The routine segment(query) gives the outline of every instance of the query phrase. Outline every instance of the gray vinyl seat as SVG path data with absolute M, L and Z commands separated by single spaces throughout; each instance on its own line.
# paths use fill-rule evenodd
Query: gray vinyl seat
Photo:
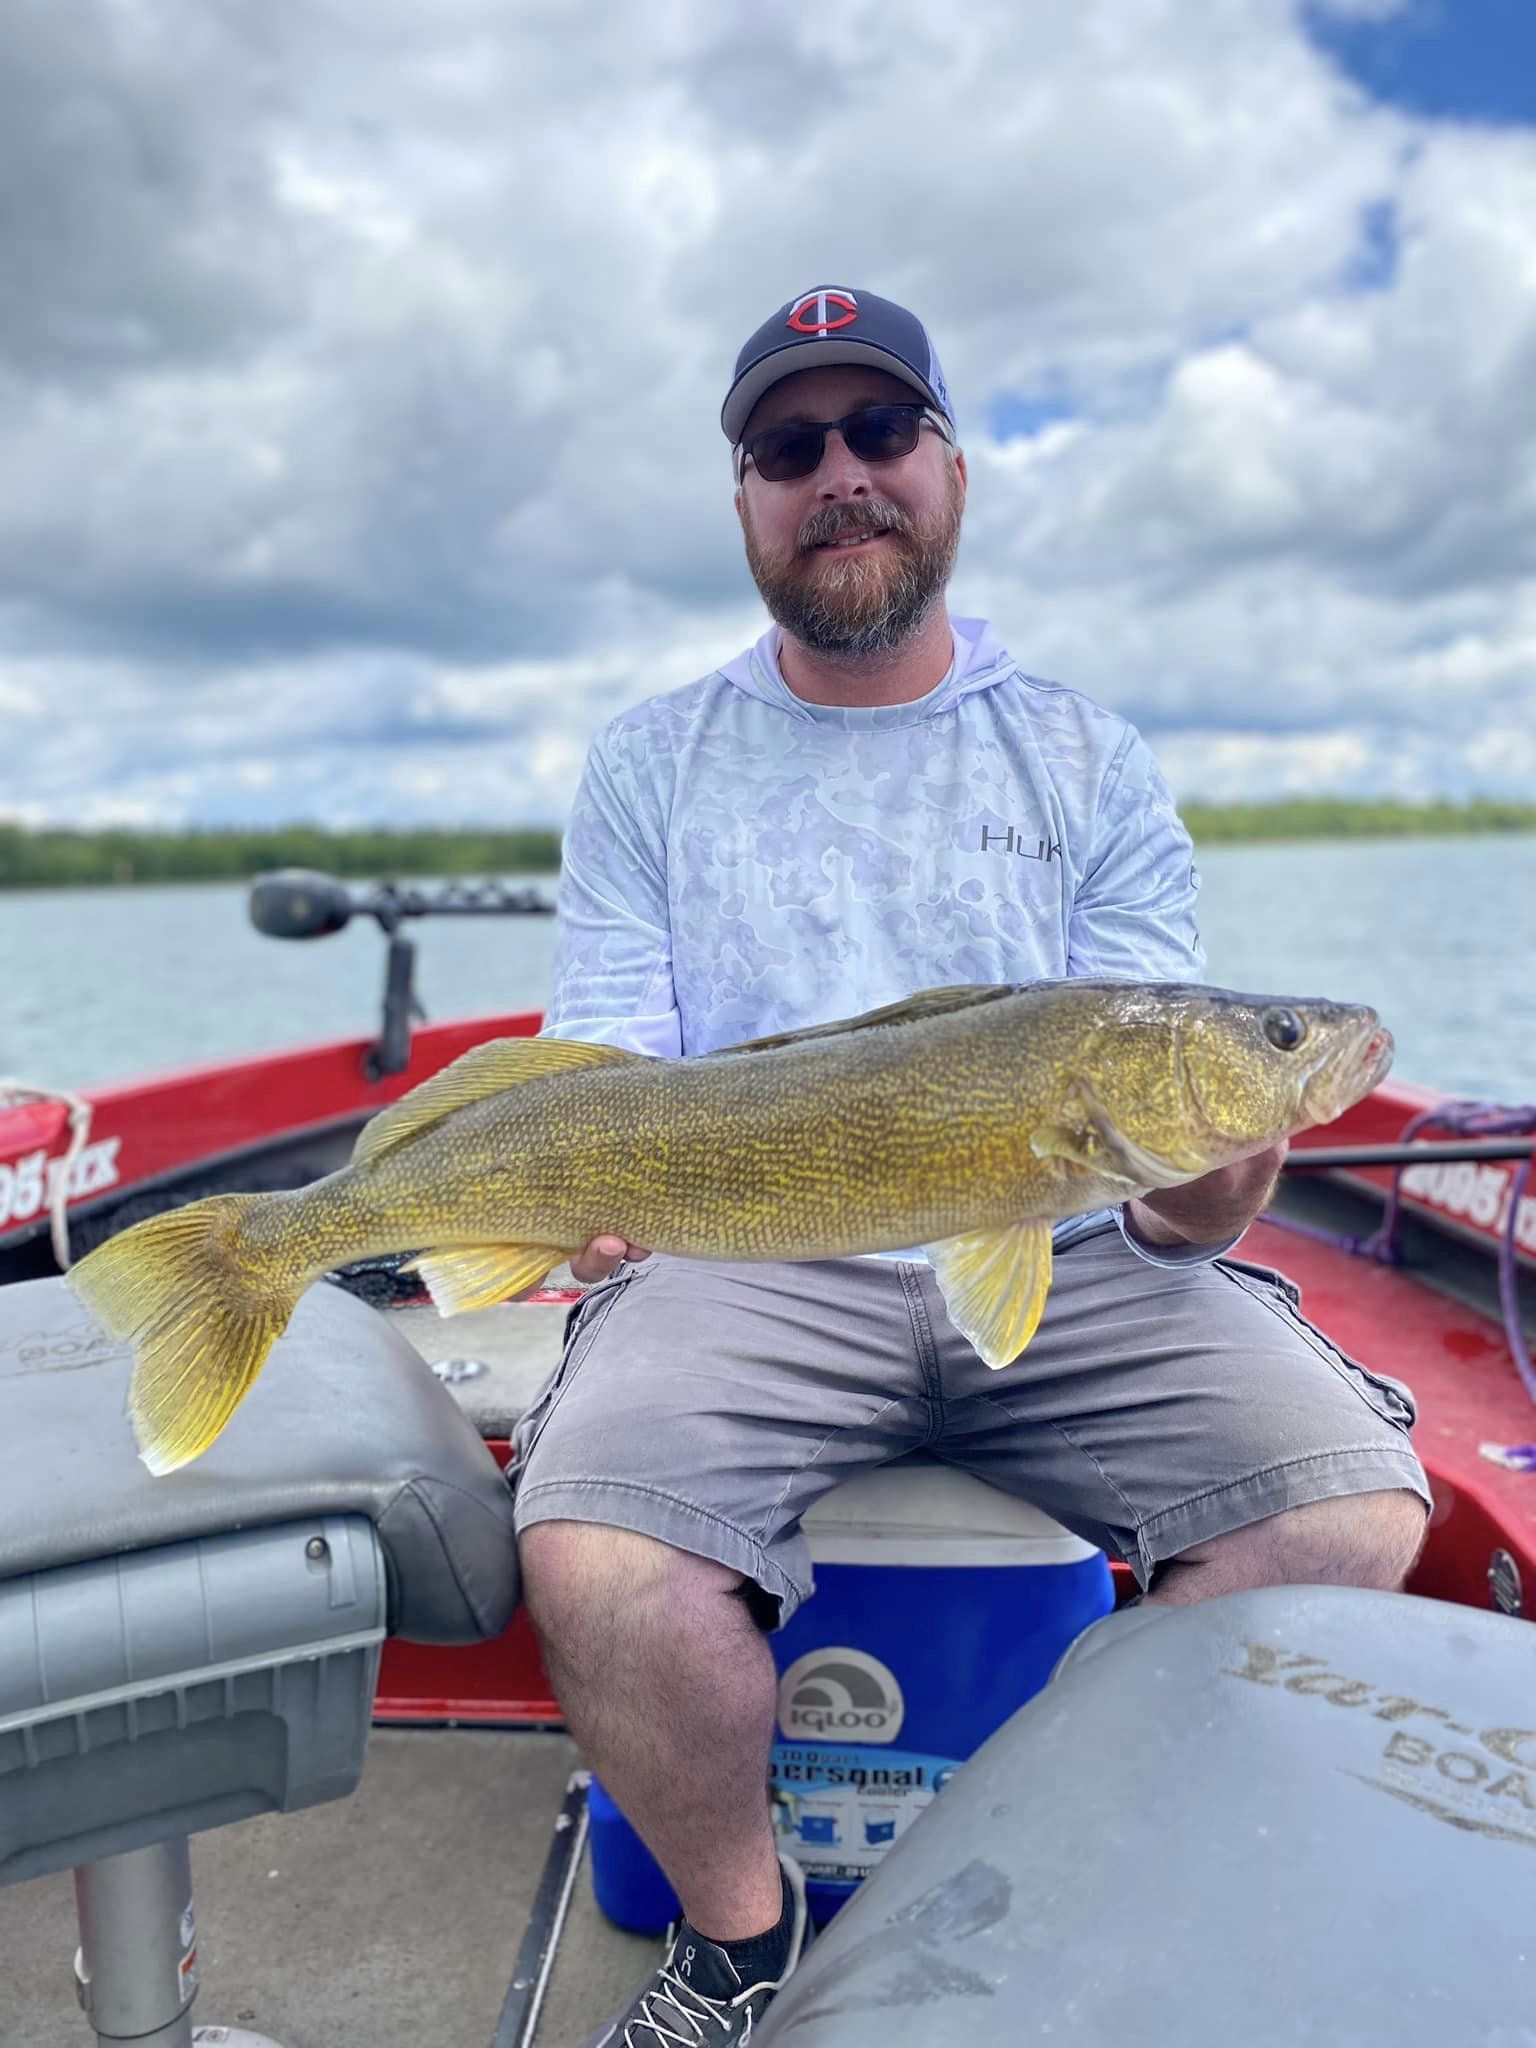
M 765 2018 L 762 2048 L 956 2048 L 976 2042 L 1072 2042 L 1078 2048 L 1447 2048 L 1512 2048 L 1536 2041 L 1536 1641 L 1529 1622 L 1404 1595 L 1294 1586 L 1238 1594 L 1183 1611 L 1138 1607 L 1099 1621 L 1067 1652 L 1049 1685 L 978 1751 L 830 1926 Z
M 346 1796 L 361 1773 L 382 1643 L 388 1633 L 430 1643 L 474 1642 L 501 1633 L 519 1595 L 510 1496 L 495 1461 L 444 1385 L 383 1316 L 329 1284 L 311 1288 L 225 1435 L 195 1464 L 157 1480 L 139 1463 L 124 1410 L 131 1362 L 57 1279 L 0 1288 L 0 1886 L 74 1867 L 82 1926 L 81 1991 L 99 2038 L 189 2044 L 196 1951 L 186 1836 L 233 1820 Z

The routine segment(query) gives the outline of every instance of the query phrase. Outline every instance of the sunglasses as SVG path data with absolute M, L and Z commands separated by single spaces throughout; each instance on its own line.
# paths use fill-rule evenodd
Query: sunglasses
M 812 475 L 823 459 L 827 434 L 836 428 L 848 449 L 859 461 L 875 463 L 897 459 L 913 452 L 924 421 L 933 425 L 952 445 L 953 437 L 947 420 L 933 408 L 918 404 L 872 404 L 834 421 L 796 422 L 768 428 L 739 443 L 735 451 L 736 481 L 741 482 L 748 456 L 765 481 L 786 482 Z

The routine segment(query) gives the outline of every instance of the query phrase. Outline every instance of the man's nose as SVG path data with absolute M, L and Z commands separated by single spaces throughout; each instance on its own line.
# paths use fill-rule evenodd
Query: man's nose
M 870 494 L 872 487 L 868 466 L 848 449 L 840 428 L 832 427 L 826 431 L 823 458 L 816 475 L 817 494 L 822 500 L 833 501 Z

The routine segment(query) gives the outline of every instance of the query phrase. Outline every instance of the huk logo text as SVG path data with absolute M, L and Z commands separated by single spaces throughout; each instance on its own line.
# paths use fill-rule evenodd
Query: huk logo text
M 1047 862 L 1061 857 L 1061 845 L 1059 841 L 1027 837 L 1010 826 L 1000 831 L 982 825 L 979 850 L 1003 852 L 1024 859 Z

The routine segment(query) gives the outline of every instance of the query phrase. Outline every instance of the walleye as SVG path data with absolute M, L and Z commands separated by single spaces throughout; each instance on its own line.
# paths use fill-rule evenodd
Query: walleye
M 529 1289 L 595 1236 L 611 1232 L 664 1253 L 719 1260 L 812 1260 L 925 1245 L 952 1320 L 991 1367 L 1013 1361 L 1034 1335 L 1050 1283 L 1053 1222 L 1184 1182 L 1338 1114 L 1379 1082 L 1393 1044 L 1371 1008 L 1324 1001 L 1246 996 L 1202 985 L 1075 980 L 938 988 L 846 1020 L 678 1060 L 556 1038 L 495 1040 L 473 1049 L 366 1124 L 348 1166 L 296 1192 L 216 1196 L 148 1220 L 96 1248 L 69 1274 L 69 1284 L 109 1332 L 135 1348 L 129 1410 L 143 1463 L 163 1475 L 201 1455 L 225 1428 L 307 1287 L 340 1264 L 427 1246 L 413 1262 L 443 1314 L 487 1306 Z

